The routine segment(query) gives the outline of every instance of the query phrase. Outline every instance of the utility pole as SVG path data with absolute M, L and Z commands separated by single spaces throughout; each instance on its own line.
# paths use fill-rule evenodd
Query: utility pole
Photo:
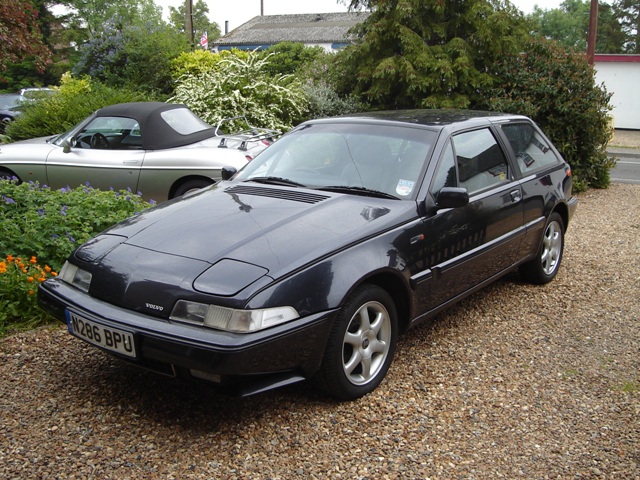
M 591 0 L 590 17 L 588 34 L 587 51 L 587 58 L 589 65 L 593 65 L 594 63 L 595 52 L 597 35 L 598 11 L 598 0 Z
M 193 8 L 193 0 L 186 0 L 185 13 L 185 30 L 189 44 L 192 46 L 194 45 L 193 16 L 192 14 Z

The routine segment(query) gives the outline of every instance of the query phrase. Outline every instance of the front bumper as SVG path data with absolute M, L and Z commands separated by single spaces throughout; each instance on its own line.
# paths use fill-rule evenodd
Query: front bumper
M 310 378 L 319 368 L 336 310 L 323 312 L 292 321 L 269 329 L 249 334 L 239 334 L 214 330 L 203 327 L 179 324 L 118 307 L 96 299 L 57 279 L 50 279 L 39 286 L 38 300 L 41 307 L 63 323 L 67 323 L 66 312 L 69 308 L 86 318 L 105 327 L 129 332 L 133 335 L 137 354 L 135 358 L 130 358 L 108 351 L 113 355 L 156 372 L 174 376 L 188 376 L 212 381 L 229 393 L 247 395 Z

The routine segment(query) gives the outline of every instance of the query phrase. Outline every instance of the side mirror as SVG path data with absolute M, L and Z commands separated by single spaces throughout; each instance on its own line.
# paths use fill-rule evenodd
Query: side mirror
M 237 173 L 237 169 L 235 167 L 225 166 L 221 168 L 221 179 L 224 180 L 229 180 Z
M 443 187 L 438 194 L 436 200 L 436 206 L 440 209 L 453 208 L 457 208 L 465 206 L 469 204 L 469 196 L 466 188 L 452 187 Z
M 63 153 L 69 153 L 71 150 L 71 148 L 76 146 L 76 139 L 74 138 L 68 138 L 64 140 L 63 145 Z

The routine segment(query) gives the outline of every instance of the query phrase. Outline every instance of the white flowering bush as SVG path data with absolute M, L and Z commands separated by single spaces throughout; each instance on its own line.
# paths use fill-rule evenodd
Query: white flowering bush
M 278 130 L 282 132 L 289 130 L 307 111 L 308 101 L 301 81 L 292 75 L 270 75 L 265 68 L 270 60 L 271 56 L 261 57 L 255 51 L 246 56 L 230 55 L 211 66 L 209 70 L 195 74 L 185 74 L 177 79 L 174 95 L 168 101 L 187 105 L 191 110 L 213 126 L 223 118 L 245 116 L 248 122 L 253 126 Z M 245 128 L 246 124 L 239 123 L 230 127 L 239 129 Z

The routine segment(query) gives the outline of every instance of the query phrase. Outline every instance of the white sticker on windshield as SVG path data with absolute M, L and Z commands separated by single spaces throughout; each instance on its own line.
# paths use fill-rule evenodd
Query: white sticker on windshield
M 412 191 L 415 184 L 413 181 L 400 179 L 396 187 L 396 193 L 401 196 L 406 196 L 410 195 Z

